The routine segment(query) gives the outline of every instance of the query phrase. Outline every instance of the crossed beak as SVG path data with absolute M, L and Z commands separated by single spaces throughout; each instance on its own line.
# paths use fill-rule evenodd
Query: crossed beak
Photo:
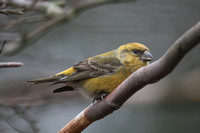
M 140 56 L 140 60 L 147 61 L 152 61 L 153 59 L 153 58 L 152 54 L 148 51 L 144 51 L 144 53 Z

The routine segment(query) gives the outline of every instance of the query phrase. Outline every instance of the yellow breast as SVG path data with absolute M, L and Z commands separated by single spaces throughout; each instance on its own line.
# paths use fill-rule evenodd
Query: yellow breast
M 101 93 L 103 92 L 108 93 L 112 92 L 115 88 L 125 80 L 131 73 L 126 70 L 125 68 L 121 67 L 119 70 L 112 74 L 109 74 L 101 76 L 94 78 L 89 79 L 82 81 L 80 85 L 81 85 L 84 90 L 89 93 L 95 93 L 93 94 Z

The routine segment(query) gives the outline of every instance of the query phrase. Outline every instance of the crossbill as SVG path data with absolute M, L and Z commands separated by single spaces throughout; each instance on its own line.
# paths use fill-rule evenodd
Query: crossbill
M 64 86 L 60 88 L 54 90 L 53 93 L 56 93 L 66 91 L 73 91 L 73 90 L 81 92 L 82 94 L 92 98 L 96 99 L 100 98 L 103 94 L 108 94 L 111 92 L 131 74 L 140 68 L 149 64 L 153 57 L 148 48 L 142 44 L 133 42 L 135 43 L 130 43 L 122 45 L 118 48 L 114 50 L 95 56 L 82 61 L 74 65 L 68 69 L 54 75 L 44 78 L 28 81 L 33 84 L 46 83 L 50 83 L 55 84 L 64 83 Z

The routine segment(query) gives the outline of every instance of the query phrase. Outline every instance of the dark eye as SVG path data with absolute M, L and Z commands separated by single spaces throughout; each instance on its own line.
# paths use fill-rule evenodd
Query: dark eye
M 133 53 L 137 55 L 141 55 L 142 53 L 142 51 L 134 49 L 135 50 L 132 50 Z

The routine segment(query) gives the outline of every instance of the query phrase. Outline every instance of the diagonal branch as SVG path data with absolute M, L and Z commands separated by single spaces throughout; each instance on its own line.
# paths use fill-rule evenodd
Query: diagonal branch
M 135 93 L 146 85 L 158 82 L 158 81 L 166 76 L 173 71 L 173 70 L 184 56 L 194 47 L 200 43 L 200 22 L 199 22 L 179 38 L 160 59 L 149 65 L 138 70 L 132 74 L 110 94 L 103 100 L 101 100 L 101 101 L 91 105 L 84 110 L 65 126 L 58 132 L 61 133 L 79 133 L 84 130 L 84 129 L 95 121 L 103 118 L 114 111 L 120 108 L 126 101 L 129 98 Z
M 4 40 L 2 45 L 0 49 L 0 54 L 1 54 L 6 43 L 6 40 Z
M 11 14 L 16 15 L 23 15 L 23 11 L 19 9 L 14 9 L 16 10 L 12 9 L 0 9 L 0 14 L 11 15 Z

